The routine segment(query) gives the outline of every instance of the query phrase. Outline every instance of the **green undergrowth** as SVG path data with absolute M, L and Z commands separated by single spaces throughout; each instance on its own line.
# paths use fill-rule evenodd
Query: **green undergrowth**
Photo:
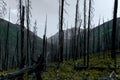
M 102 77 L 105 76 L 103 77 L 108 77 L 112 71 L 113 70 L 108 69 L 110 68 L 114 68 L 114 60 L 112 60 L 109 56 L 105 57 L 105 58 L 101 56 L 99 57 L 98 57 L 95 55 L 90 55 L 90 59 L 89 68 L 87 69 L 77 70 L 79 71 L 74 70 L 74 64 L 76 64 L 76 63 L 80 66 L 84 65 L 83 64 L 83 58 L 77 60 L 73 62 L 73 60 L 63 61 L 60 65 L 60 69 L 59 67 L 58 71 L 56 71 L 57 63 L 50 63 L 52 64 L 49 64 L 53 66 L 51 67 L 48 66 L 47 68 L 47 72 L 43 72 L 42 75 L 43 80 L 48 80 L 46 79 L 52 80 L 56 80 L 57 77 L 60 80 L 71 80 L 69 79 L 78 80 L 83 80 L 87 78 L 89 80 L 98 80 L 98 78 L 102 76 Z M 96 67 L 105 68 L 105 70 L 102 70 L 90 69 L 90 67 Z M 117 66 L 120 67 L 120 62 L 119 64 L 120 60 L 120 55 L 117 55 Z M 120 69 L 117 69 L 116 71 L 119 77 L 120 77 Z M 109 54 L 103 53 L 106 55 L 111 55 Z
M 50 66 L 47 66 L 46 71 L 42 72 L 42 79 L 45 80 L 83 80 L 87 78 L 87 80 L 98 80 L 99 77 L 108 77 L 112 71 L 113 70 L 108 69 L 110 68 L 114 68 L 114 60 L 113 60 L 108 56 L 112 54 L 108 53 L 109 52 L 104 53 L 106 52 L 100 54 L 105 54 L 105 57 L 102 56 L 104 55 L 100 56 L 91 54 L 90 57 L 89 68 L 85 69 L 78 70 L 74 70 L 74 64 L 79 64 L 77 65 L 81 67 L 82 65 L 83 67 L 83 60 L 84 60 L 82 56 L 80 59 L 79 59 L 75 61 L 72 60 L 72 59 L 65 61 L 64 60 L 61 64 L 60 62 L 60 66 L 58 70 L 57 68 L 58 63 L 57 62 L 53 62 L 48 65 Z M 118 75 L 119 78 L 120 76 L 120 56 L 118 53 L 117 56 L 117 65 L 118 69 L 116 71 Z M 9 69 L 6 71 L 0 71 L 0 74 L 3 74 L 13 72 L 19 70 L 17 69 Z M 105 68 L 105 70 L 90 69 L 93 67 Z M 24 74 L 24 80 L 28 80 L 28 74 L 26 74 L 28 73 Z M 36 80 L 35 77 L 34 80 Z

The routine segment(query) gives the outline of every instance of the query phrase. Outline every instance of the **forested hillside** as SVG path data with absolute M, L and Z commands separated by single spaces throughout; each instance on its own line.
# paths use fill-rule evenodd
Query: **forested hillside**
M 5 68 L 4 62 L 6 58 L 5 58 L 7 54 L 8 56 L 8 67 L 11 68 L 17 67 L 17 66 L 19 62 L 20 61 L 18 61 L 20 57 L 19 58 L 21 50 L 20 47 L 21 42 L 19 41 L 21 41 L 20 36 L 20 26 L 17 24 L 13 24 L 8 21 L 1 19 L 0 20 L 0 68 L 1 70 Z M 31 47 L 29 48 L 30 52 L 30 54 L 33 54 L 34 55 L 34 59 L 37 60 L 38 56 L 42 53 L 42 50 L 43 40 L 34 33 L 30 31 L 30 45 Z M 24 53 L 26 53 L 26 48 L 27 50 L 26 44 L 27 46 L 26 42 L 27 38 L 27 31 L 25 27 L 24 34 L 25 32 L 24 40 L 25 38 L 24 42 L 25 46 L 24 47 Z M 34 44 L 34 54 L 33 51 L 33 44 Z M 51 50 L 48 48 L 48 53 Z M 6 51 L 6 44 L 8 48 L 7 49 Z M 35 39 L 35 42 L 33 43 L 33 40 Z M 49 44 L 48 45 L 49 48 L 50 47 Z M 8 35 L 7 34 L 8 31 Z M 7 44 L 6 42 L 7 40 Z M 34 36 L 35 34 L 35 37 Z M 8 40 L 7 38 L 8 37 Z

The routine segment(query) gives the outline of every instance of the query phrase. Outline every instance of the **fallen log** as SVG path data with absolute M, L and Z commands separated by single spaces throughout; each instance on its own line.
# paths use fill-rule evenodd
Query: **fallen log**
M 15 78 L 21 75 L 26 73 L 30 73 L 34 72 L 34 71 L 37 66 L 38 65 L 34 65 L 32 66 L 23 68 L 23 69 L 13 72 L 4 74 L 0 74 L 0 80 L 9 79 Z
M 36 63 L 34 65 L 27 67 L 24 68 L 14 72 L 4 74 L 0 74 L 0 80 L 11 79 L 13 79 L 19 77 L 19 76 L 24 74 L 27 73 L 29 74 L 34 73 L 36 74 L 37 80 L 42 80 L 41 75 L 40 77 L 41 73 L 41 72 L 43 69 L 44 64 L 43 66 L 44 61 L 44 57 L 41 55 L 38 59 Z

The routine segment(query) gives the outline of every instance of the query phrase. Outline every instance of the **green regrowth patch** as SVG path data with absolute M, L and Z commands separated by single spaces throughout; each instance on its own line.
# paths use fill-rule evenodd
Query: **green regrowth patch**
M 49 64 L 55 66 L 53 67 L 49 67 L 48 65 L 47 70 L 47 72 L 43 72 L 42 75 L 43 80 L 50 79 L 50 80 L 54 80 L 58 78 L 58 79 L 63 80 L 71 80 L 69 79 L 78 80 L 82 80 L 86 79 L 91 80 L 96 80 L 100 77 L 102 76 L 106 77 L 110 77 L 109 76 L 112 71 L 113 70 L 108 69 L 110 68 L 114 68 L 114 61 L 109 57 L 103 58 L 99 58 L 95 56 L 97 55 L 90 55 L 90 64 L 89 68 L 87 69 L 80 70 L 78 71 L 74 70 L 74 64 L 76 63 L 80 65 L 83 65 L 83 58 L 77 60 L 73 62 L 72 60 L 64 61 L 60 64 L 60 68 L 57 70 L 56 71 L 57 63 L 53 63 Z M 107 70 L 103 70 L 91 69 L 90 67 L 97 67 L 104 68 Z M 118 66 L 120 66 L 119 61 L 120 63 L 120 58 L 119 60 L 120 55 L 117 55 L 117 60 Z M 120 72 L 120 69 L 116 69 L 118 70 L 116 71 L 119 77 Z M 111 54 L 107 52 L 109 55 Z

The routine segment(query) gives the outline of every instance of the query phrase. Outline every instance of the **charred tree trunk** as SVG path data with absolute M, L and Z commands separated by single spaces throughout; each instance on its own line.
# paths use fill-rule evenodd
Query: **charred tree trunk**
M 20 65 L 19 58 L 19 44 L 18 46 L 19 42 L 19 31 L 17 31 L 17 35 L 16 46 L 15 53 L 16 51 L 16 64 L 17 62 L 16 66 L 19 67 L 20 66 L 19 63 Z
M 87 67 L 89 67 L 89 56 L 90 52 L 89 49 L 90 43 L 89 45 L 90 41 L 89 43 L 90 39 L 89 40 L 90 36 L 90 32 L 91 20 L 91 0 L 89 0 L 89 10 L 88 23 L 88 33 L 87 46 Z
M 60 1 L 61 5 L 60 12 L 59 18 L 60 16 L 59 29 L 59 53 L 60 57 L 59 62 L 63 62 L 63 50 L 64 38 L 63 25 L 63 20 L 64 6 L 64 0 L 62 0 Z
M 86 65 L 86 0 L 84 0 L 84 65 Z
M 67 26 L 66 35 L 66 42 L 65 55 L 65 60 L 68 60 L 68 24 L 67 22 Z
M 107 32 L 106 34 L 107 30 L 106 32 L 105 28 L 104 19 L 103 21 L 103 60 L 105 57 L 106 52 L 105 54 L 104 51 L 108 50 L 105 48 L 107 48 L 106 45 L 107 47 L 106 40 L 107 34 L 106 36 Z
M 21 18 L 20 22 L 21 28 L 21 58 L 20 65 L 20 69 L 24 68 L 25 63 L 25 59 L 24 48 L 24 20 L 25 10 L 23 5 L 22 7 L 22 14 L 20 20 Z M 23 75 L 21 75 L 18 80 L 23 80 Z
M 46 44 L 47 37 L 46 36 L 47 24 L 47 18 L 46 16 L 45 28 L 44 34 L 43 37 L 43 53 L 42 53 L 44 57 L 45 61 L 44 59 L 44 70 L 46 70 L 46 46 L 47 42 Z
M 7 32 L 6 36 L 6 40 L 4 41 L 6 41 L 5 46 L 5 70 L 7 70 L 8 66 L 8 62 L 9 50 L 9 23 L 8 21 L 7 29 L 6 33 Z
M 73 42 L 74 48 L 74 52 L 73 61 L 76 60 L 77 60 L 77 39 L 76 35 L 78 34 L 76 34 L 77 28 L 78 18 L 78 14 L 79 4 L 79 0 L 77 0 L 76 6 L 76 10 L 75 21 L 75 27 L 73 39 L 74 39 Z
M 116 28 L 117 16 L 118 2 L 118 0 L 115 0 L 114 5 L 114 10 L 113 21 L 112 34 L 112 47 L 111 56 L 113 60 L 114 58 L 114 65 L 116 69 L 116 54 L 115 49 L 117 48 L 115 48 L 116 34 Z
M 51 57 L 51 62 L 54 61 L 55 61 L 54 58 L 55 53 L 54 55 L 53 43 L 53 37 L 51 40 L 51 53 L 50 51 L 51 55 L 50 53 Z
M 33 36 L 32 47 L 31 60 L 32 60 L 31 63 L 33 66 L 35 55 L 34 57 L 36 48 L 35 46 L 37 46 L 37 38 L 36 40 L 37 33 L 36 28 L 37 30 L 36 26 L 37 24 L 35 20 L 34 31 L 32 32 L 34 32 Z
M 95 47 L 96 43 L 95 34 L 95 29 L 93 29 L 93 43 L 92 41 L 93 45 L 93 51 L 92 51 L 94 55 L 95 53 Z
M 30 58 L 30 51 L 31 53 L 30 48 L 30 31 L 29 27 L 30 21 L 30 15 L 29 17 L 30 13 L 29 15 L 30 11 L 30 0 L 27 0 L 26 11 L 26 17 L 27 29 L 27 50 L 26 61 L 26 65 L 29 66 L 30 66 L 31 63 Z
M 77 37 L 77 55 L 78 53 L 77 58 L 80 58 L 81 56 L 81 39 L 80 41 L 81 37 L 80 39 L 81 35 L 81 31 L 80 30 L 82 29 L 80 29 L 82 21 L 81 20 L 79 27 Z
M 97 48 L 98 58 L 100 58 L 100 41 L 101 43 L 100 36 L 100 20 L 99 20 L 97 32 Z

